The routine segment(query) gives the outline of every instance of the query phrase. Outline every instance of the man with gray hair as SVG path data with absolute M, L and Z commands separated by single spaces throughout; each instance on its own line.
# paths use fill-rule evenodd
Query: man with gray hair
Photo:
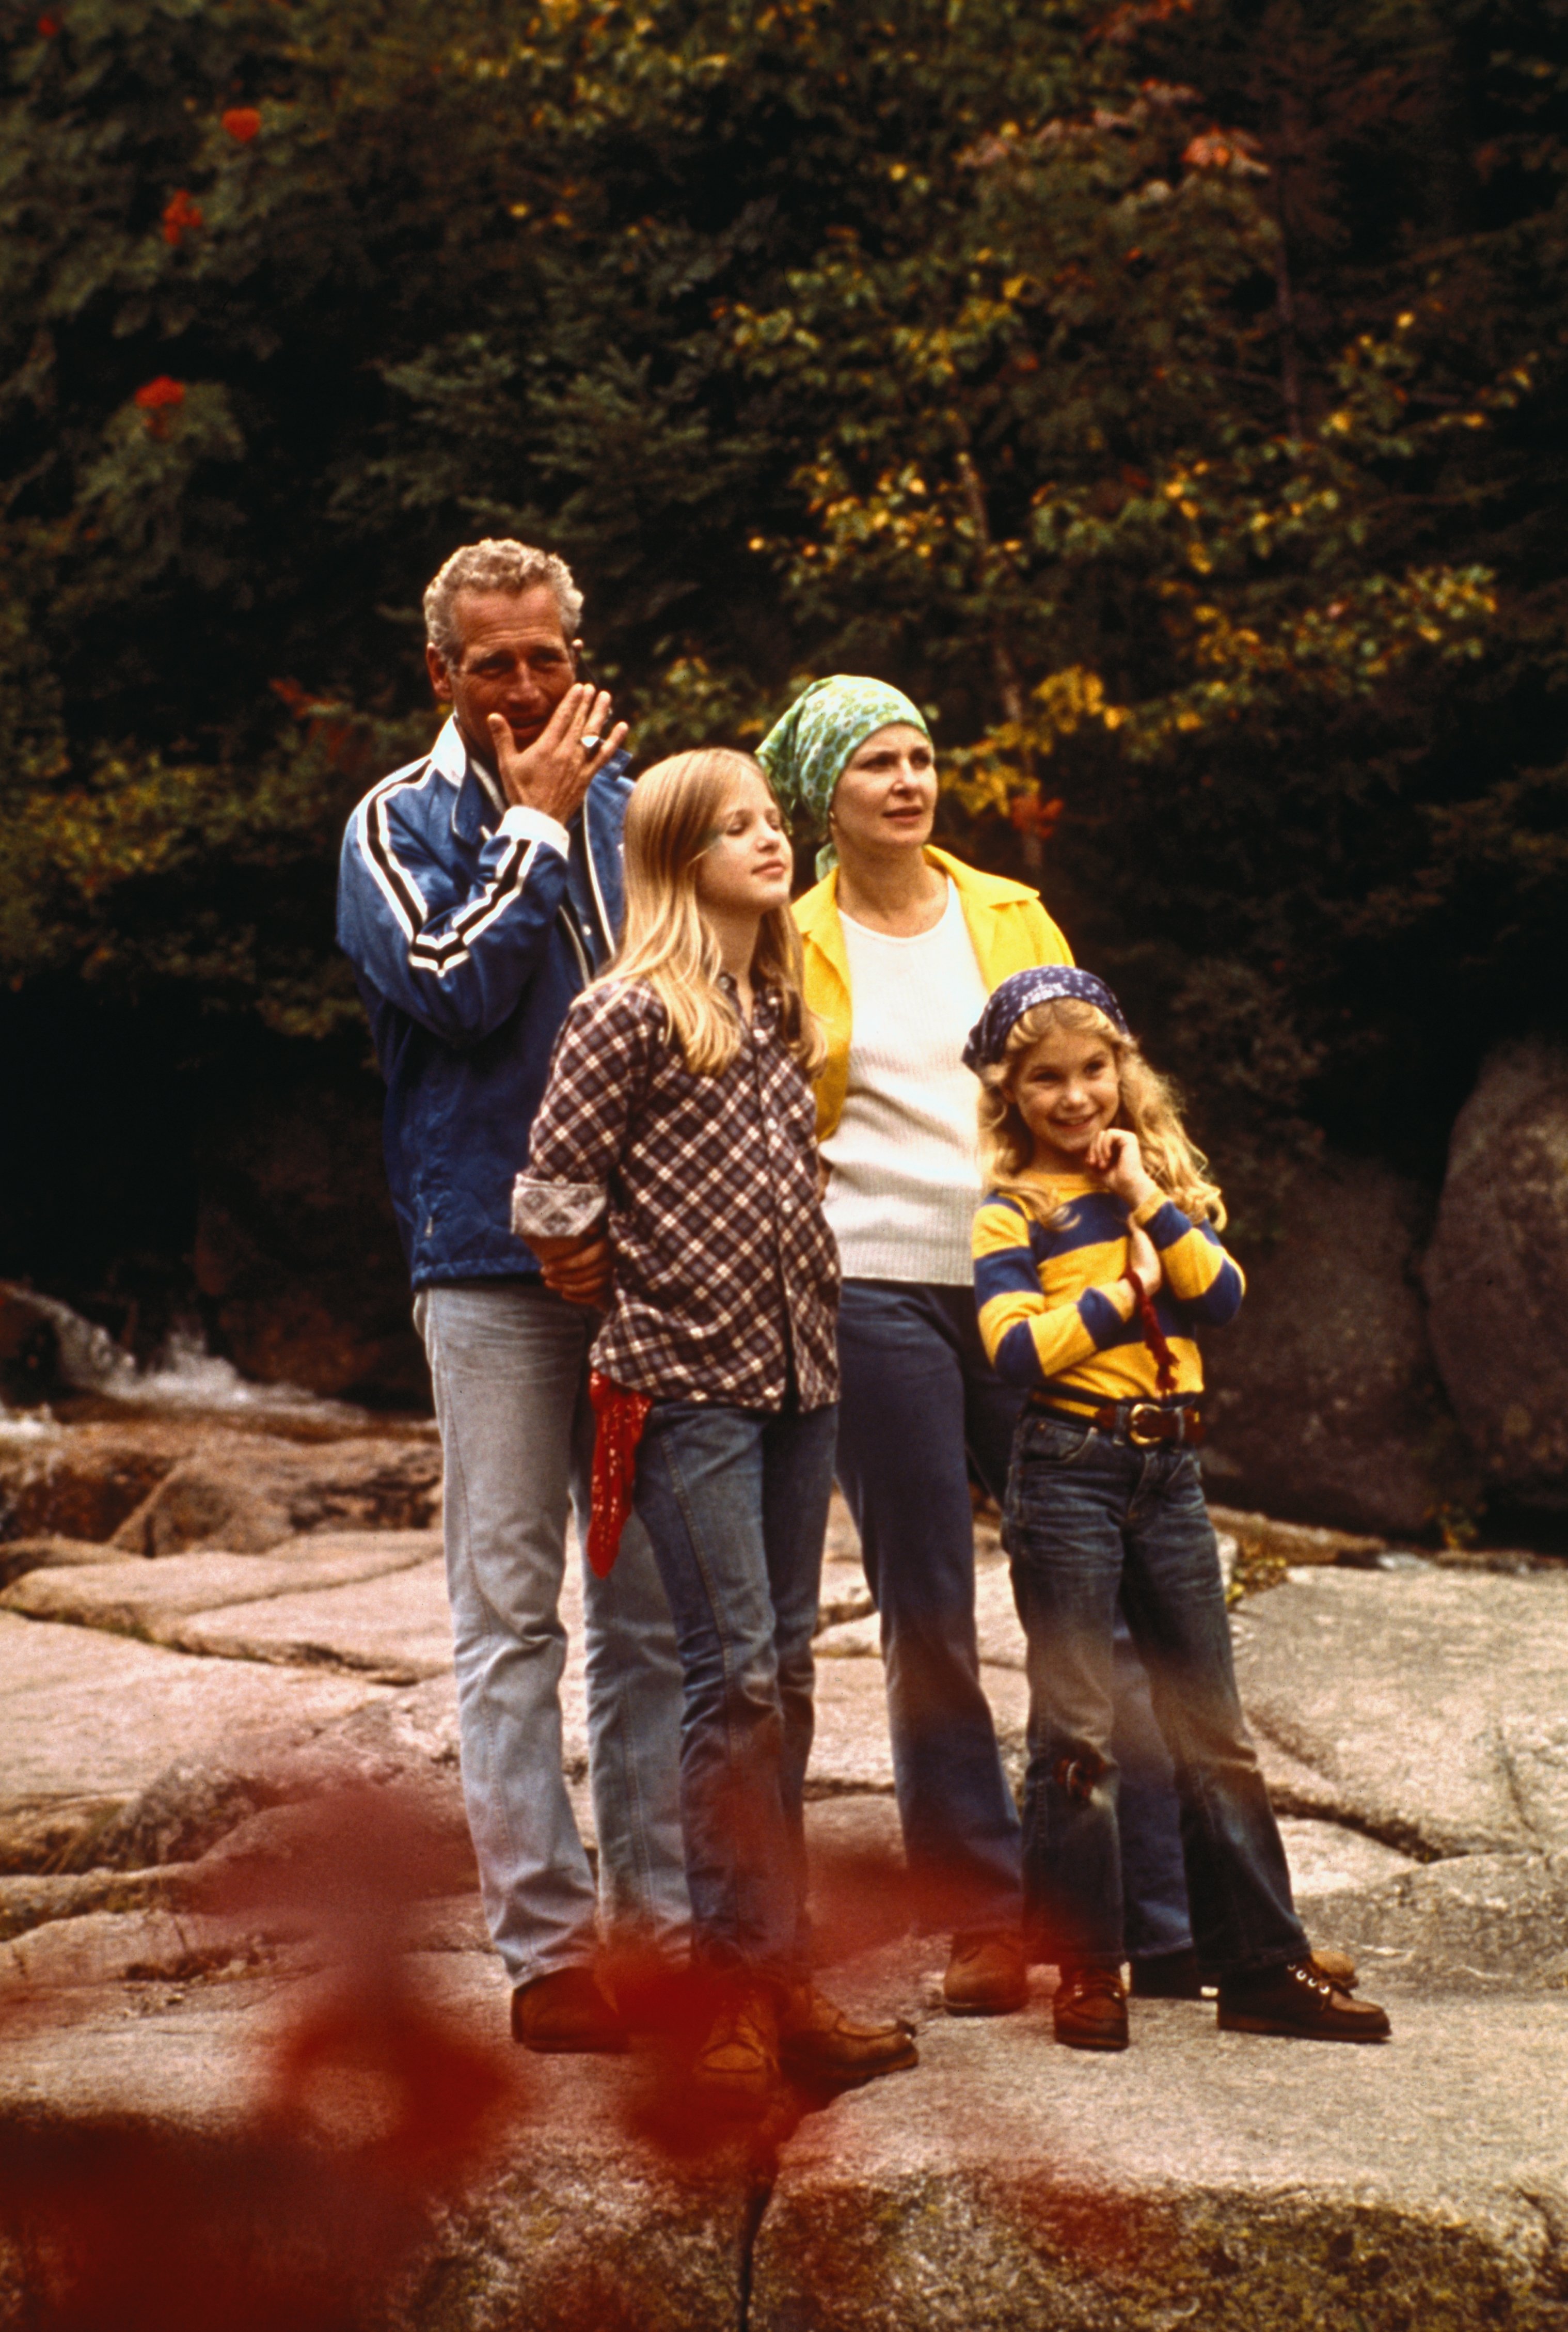
M 511 540 L 485 540 L 456 550 L 425 593 L 427 672 L 449 717 L 428 754 L 374 786 L 350 818 L 341 855 L 338 937 L 353 964 L 387 1084 L 385 1155 L 431 1371 L 445 1458 L 444 1532 L 454 1627 L 464 1794 L 489 1926 L 512 1985 L 513 2033 L 536 2050 L 613 2050 L 626 2046 L 626 2025 L 600 1962 L 598 1925 L 674 1954 L 685 1945 L 687 1916 L 676 1776 L 682 1685 L 671 1620 L 645 1535 L 634 1517 L 608 1578 L 584 1572 L 588 1764 L 599 1859 L 598 1897 L 563 1775 L 559 1687 L 567 1646 L 559 1613 L 569 1496 L 586 1543 L 594 1425 L 586 1377 L 606 1259 L 602 1239 L 551 1243 L 548 1267 L 510 1229 L 510 1199 L 567 1007 L 614 950 L 621 914 L 621 829 L 631 786 L 608 697 L 576 675 L 581 597 L 560 559 Z

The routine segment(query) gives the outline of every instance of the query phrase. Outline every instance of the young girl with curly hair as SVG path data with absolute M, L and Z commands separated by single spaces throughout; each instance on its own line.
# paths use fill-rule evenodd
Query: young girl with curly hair
M 1029 1393 L 1015 1439 L 1003 1521 L 1016 1600 L 1027 1637 L 1030 1700 L 1024 1823 L 1025 1893 L 1033 1944 L 1061 1973 L 1053 2005 L 1055 2038 L 1073 2047 L 1114 2050 L 1127 2046 L 1117 1769 L 1112 1751 L 1112 1642 L 1118 1595 L 1150 1681 L 1155 1716 L 1174 1763 L 1195 1949 L 1204 1975 L 1218 1984 L 1219 2028 L 1333 2040 L 1381 2040 L 1390 2029 L 1383 2011 L 1351 1996 L 1353 1972 L 1338 1954 L 1314 1955 L 1294 1908 L 1286 1859 L 1237 1694 L 1218 1547 L 1199 1478 L 1202 1371 L 1194 1329 L 1229 1322 L 1243 1299 L 1243 1275 L 1219 1242 L 1223 1201 L 1183 1127 L 1171 1088 L 1143 1059 L 1113 991 L 1091 973 L 1054 964 L 1013 975 L 993 993 L 964 1053 L 981 1082 L 980 1152 L 990 1192 L 974 1222 L 975 1286 L 982 1338 L 997 1371 Z

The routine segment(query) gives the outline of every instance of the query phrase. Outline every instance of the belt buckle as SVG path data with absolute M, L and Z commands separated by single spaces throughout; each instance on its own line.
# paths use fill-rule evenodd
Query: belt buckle
M 1140 1429 L 1140 1418 L 1149 1418 L 1161 1422 L 1168 1413 L 1153 1403 L 1141 1402 L 1133 1404 L 1129 1412 L 1126 1429 L 1129 1440 L 1135 1446 L 1142 1448 L 1151 1447 L 1170 1437 L 1158 1429 L 1151 1430 Z

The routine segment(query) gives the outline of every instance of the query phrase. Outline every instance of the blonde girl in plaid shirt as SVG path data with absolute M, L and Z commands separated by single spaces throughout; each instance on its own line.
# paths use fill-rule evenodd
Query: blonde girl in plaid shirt
M 614 963 L 568 1013 L 514 1196 L 513 1225 L 539 1253 L 596 1234 L 608 1237 L 614 1282 L 593 1362 L 601 1377 L 646 1405 L 634 1495 L 670 1599 L 683 1668 L 682 1812 L 696 1964 L 712 1986 L 709 2028 L 693 2069 L 697 2089 L 723 2109 L 764 2110 L 786 2069 L 814 2080 L 858 2081 L 914 2062 L 913 2040 L 902 2024 L 856 2025 L 810 1983 L 802 1800 L 813 1725 L 813 1637 L 837 1428 L 837 1254 L 819 1201 L 811 1080 L 823 1058 L 823 1041 L 801 995 L 801 945 L 789 910 L 792 856 L 779 808 L 759 764 L 719 748 L 663 761 L 638 782 L 626 818 L 626 932 Z

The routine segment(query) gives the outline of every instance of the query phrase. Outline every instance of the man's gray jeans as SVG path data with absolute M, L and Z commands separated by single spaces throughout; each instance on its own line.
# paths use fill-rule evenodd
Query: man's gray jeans
M 616 1567 L 604 1582 L 585 1570 L 588 1764 L 599 1859 L 598 1900 L 563 1777 L 559 1687 L 568 1647 L 559 1614 L 569 1494 L 582 1544 L 587 1533 L 594 1428 L 586 1363 L 600 1315 L 566 1303 L 534 1280 L 441 1285 L 420 1292 L 414 1311 L 429 1361 L 445 1458 L 444 1533 L 454 1644 L 464 1796 L 490 1930 L 514 1987 L 589 1959 L 597 1949 L 596 1907 L 608 1933 L 638 1935 L 672 1952 L 685 1947 L 689 1919 L 677 1795 L 682 1675 L 667 1603 L 641 1523 L 628 1520 Z

